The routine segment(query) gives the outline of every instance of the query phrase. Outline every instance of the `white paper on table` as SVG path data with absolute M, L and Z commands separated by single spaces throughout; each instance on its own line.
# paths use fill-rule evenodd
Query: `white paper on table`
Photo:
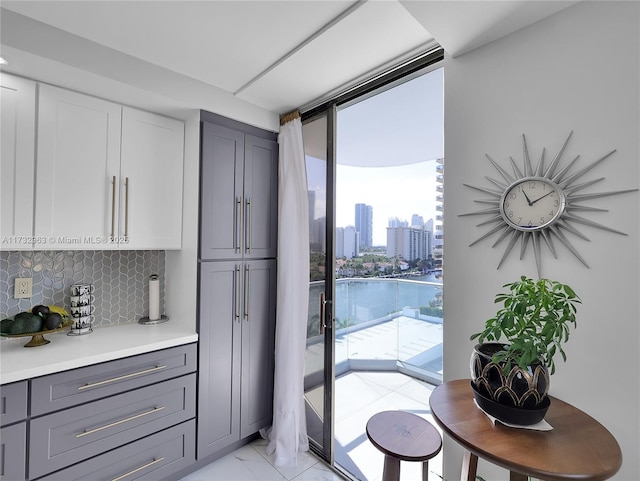
M 543 419 L 543 420 L 535 424 L 529 425 L 519 425 L 515 424 L 507 423 L 494 417 L 489 414 L 479 406 L 476 400 L 474 398 L 474 403 L 478 409 L 480 409 L 491 421 L 495 425 L 497 421 L 508 427 L 521 429 L 525 429 L 541 431 L 549 431 L 553 429 L 553 427 Z

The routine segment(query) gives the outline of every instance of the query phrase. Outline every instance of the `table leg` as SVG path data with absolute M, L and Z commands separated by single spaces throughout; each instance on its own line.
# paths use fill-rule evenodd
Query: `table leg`
M 383 471 L 382 481 L 399 481 L 400 477 L 400 460 L 389 455 L 385 455 Z
M 461 475 L 461 481 L 475 481 L 476 477 L 477 469 L 478 457 L 470 452 L 469 451 L 465 451 L 463 459 Z
M 423 462 L 422 471 L 422 481 L 428 481 L 429 470 L 428 465 L 428 460 Z
M 510 471 L 510 476 L 509 481 L 528 481 L 529 477 L 526 475 L 512 471 Z

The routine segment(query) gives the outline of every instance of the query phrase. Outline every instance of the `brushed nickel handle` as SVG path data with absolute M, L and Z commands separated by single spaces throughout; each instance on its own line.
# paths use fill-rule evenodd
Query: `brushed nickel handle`
M 116 176 L 112 176 L 112 199 L 111 210 L 112 208 L 111 217 L 111 241 L 113 241 L 115 236 L 115 213 L 116 191 Z
M 324 334 L 325 326 L 325 309 L 326 305 L 325 298 L 325 294 L 323 291 L 320 295 L 320 310 L 319 331 L 322 336 Z
M 252 245 L 251 239 L 252 229 L 251 231 L 252 223 L 252 215 L 251 200 L 249 197 L 246 201 L 246 209 L 249 214 L 245 213 L 245 253 L 251 253 L 251 243 Z
M 111 481 L 119 481 L 133 474 L 164 460 L 165 458 L 166 457 L 162 457 L 157 459 L 155 457 L 153 461 L 132 470 L 124 474 L 112 479 Z
M 118 421 L 89 430 L 86 430 L 80 433 L 76 434 L 75 438 L 79 438 L 91 434 L 125 423 L 145 416 L 151 414 L 158 412 L 166 408 L 164 406 L 159 406 L 161 407 L 156 407 L 148 411 L 143 412 Z
M 234 270 L 234 285 L 235 291 L 234 295 L 235 300 L 234 305 L 234 317 L 236 321 L 240 322 L 240 311 L 241 313 L 240 304 L 240 287 L 239 283 L 240 273 L 240 267 L 236 263 Z
M 242 204 L 242 200 L 240 197 L 236 197 L 236 205 L 234 223 L 235 221 L 234 230 L 234 248 L 236 252 L 239 252 L 241 248 L 240 242 L 241 238 L 241 234 L 240 230 L 241 222 L 242 210 L 241 208 Z
M 245 265 L 244 288 L 244 316 L 247 321 L 249 321 L 249 310 L 250 288 L 250 269 L 249 265 Z
M 119 381 L 141 375 L 161 370 L 167 367 L 166 365 L 162 365 L 152 368 L 148 369 L 109 379 L 93 383 L 86 384 L 78 387 L 77 389 L 81 391 L 87 389 L 99 386 L 110 383 Z
M 129 191 L 129 177 L 126 177 L 125 180 L 125 228 L 124 237 L 128 242 L 128 219 Z

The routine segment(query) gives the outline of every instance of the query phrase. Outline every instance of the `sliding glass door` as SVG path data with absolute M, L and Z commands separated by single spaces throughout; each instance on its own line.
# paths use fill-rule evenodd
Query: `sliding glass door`
M 334 263 L 333 236 L 333 154 L 329 140 L 333 122 L 333 109 L 316 118 L 305 122 L 303 126 L 309 202 L 310 279 L 309 286 L 309 312 L 307 326 L 307 340 L 305 364 L 305 399 L 307 430 L 312 449 L 322 456 L 328 463 L 333 464 L 333 371 L 334 359 L 333 348 L 334 342 L 332 305 L 334 281 L 332 271 L 328 266 Z
M 443 175 L 442 68 L 433 65 L 440 57 L 435 54 L 422 68 L 349 98 L 339 98 L 302 115 L 309 207 L 310 276 L 305 367 L 305 401 L 307 430 L 312 450 L 341 471 L 363 481 L 376 479 L 377 468 L 358 454 L 368 445 L 364 425 L 369 412 L 385 403 L 369 395 L 368 404 L 357 409 L 360 394 L 336 393 L 336 376 L 340 387 L 351 372 L 398 372 L 434 384 L 440 383 L 442 373 L 442 315 L 441 246 L 436 242 L 442 231 L 442 188 L 438 181 Z M 347 410 L 362 418 L 350 424 L 344 420 Z M 379 392 L 399 394 L 394 386 L 380 386 Z M 343 431 L 349 426 L 349 433 L 336 438 L 336 420 Z

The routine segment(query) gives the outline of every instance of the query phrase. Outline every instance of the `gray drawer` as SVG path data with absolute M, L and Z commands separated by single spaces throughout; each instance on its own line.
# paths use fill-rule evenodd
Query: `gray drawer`
M 121 481 L 142 480 L 156 481 L 160 479 L 164 479 L 189 466 L 195 462 L 195 420 L 191 420 L 129 444 L 57 472 L 40 479 L 39 481 L 108 481 L 117 480 Z
M 36 378 L 31 381 L 31 416 L 36 416 L 102 398 L 196 371 L 196 344 L 189 344 L 99 364 Z
M 3 426 L 26 419 L 27 415 L 27 381 L 21 381 L 0 386 L 0 425 Z
M 1 441 L 0 450 L 0 479 L 3 481 L 21 481 L 25 480 L 26 458 L 26 421 L 6 427 L 0 428 L 0 437 Z
M 37 418 L 30 421 L 29 459 L 29 478 L 33 479 L 79 462 L 195 417 L 195 386 L 196 374 L 189 375 L 167 381 Z

